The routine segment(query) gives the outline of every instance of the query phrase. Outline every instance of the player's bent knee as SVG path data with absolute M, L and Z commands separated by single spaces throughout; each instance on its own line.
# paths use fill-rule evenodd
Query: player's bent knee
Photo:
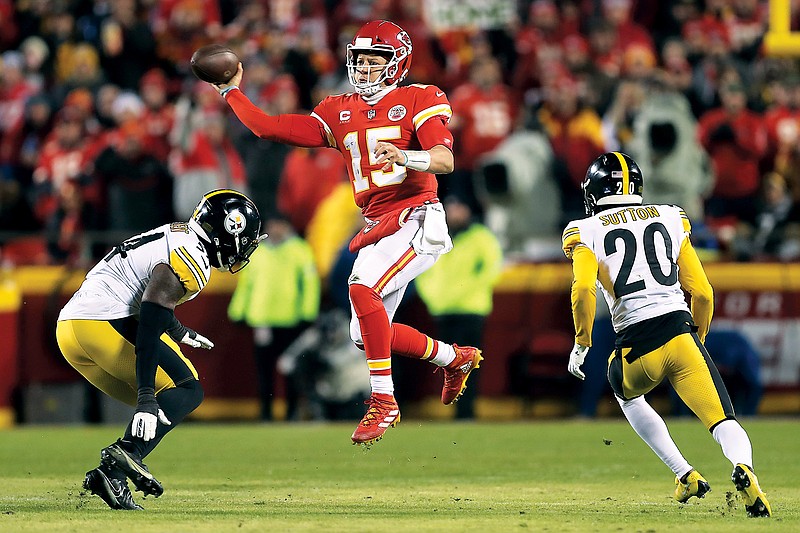
M 185 398 L 187 403 L 190 407 L 190 412 L 196 409 L 202 402 L 204 398 L 204 391 L 201 384 L 198 380 L 190 380 L 179 387 L 186 390 L 186 394 Z

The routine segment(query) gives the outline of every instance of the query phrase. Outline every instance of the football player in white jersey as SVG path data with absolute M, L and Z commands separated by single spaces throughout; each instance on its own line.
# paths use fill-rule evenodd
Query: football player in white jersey
M 243 194 L 230 189 L 218 189 L 204 195 L 189 221 L 167 224 L 133 237 L 112 249 L 87 275 L 81 286 L 60 312 L 56 329 L 58 345 L 66 360 L 91 383 L 109 396 L 135 407 L 135 413 L 122 438 L 101 450 L 100 466 L 86 473 L 84 488 L 99 496 L 113 509 L 138 510 L 143 508 L 134 502 L 126 478 L 130 478 L 138 491 L 157 497 L 163 493 L 163 487 L 142 462 L 164 436 L 202 403 L 203 391 L 192 363 L 182 354 L 177 342 L 211 350 L 213 343 L 180 323 L 174 315 L 174 307 L 196 297 L 209 281 L 212 268 L 236 272 L 242 269 L 264 235 L 260 234 L 261 221 L 255 204 Z
M 576 336 L 568 367 L 569 372 L 581 379 L 585 377 L 580 368 L 589 350 L 598 287 L 609 307 L 616 336 L 616 347 L 608 361 L 608 379 L 625 416 L 635 431 L 676 475 L 674 499 L 684 504 L 693 496 L 701 498 L 710 490 L 709 484 L 685 459 L 670 436 L 665 422 L 643 397 L 666 377 L 681 398 L 703 422 L 733 466 L 732 480 L 743 499 L 749 517 L 771 516 L 770 505 L 753 471 L 752 448 L 748 435 L 736 420 L 730 399 L 718 371 L 703 345 L 713 315 L 713 291 L 690 240 L 691 224 L 682 209 L 672 205 L 643 205 L 643 180 L 640 168 L 627 154 L 612 152 L 601 155 L 591 164 L 582 185 L 587 218 L 570 222 L 562 234 L 563 251 L 572 261 L 574 279 L 570 290 Z M 683 289 L 691 295 L 691 309 L 686 303 Z

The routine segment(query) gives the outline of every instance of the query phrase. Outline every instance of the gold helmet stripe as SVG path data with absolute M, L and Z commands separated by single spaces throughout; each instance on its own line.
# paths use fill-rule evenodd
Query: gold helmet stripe
M 617 152 L 612 152 L 618 159 L 620 163 L 622 172 L 623 183 L 622 184 L 622 194 L 626 195 L 630 193 L 629 186 L 630 188 L 630 179 L 629 170 L 628 166 L 624 157 L 621 153 Z
M 231 189 L 218 189 L 209 192 L 202 197 L 204 201 L 209 199 L 219 194 L 226 193 L 233 193 L 237 195 L 244 196 L 241 192 Z M 201 202 L 198 206 L 193 213 L 192 218 L 196 216 L 199 209 L 203 202 Z

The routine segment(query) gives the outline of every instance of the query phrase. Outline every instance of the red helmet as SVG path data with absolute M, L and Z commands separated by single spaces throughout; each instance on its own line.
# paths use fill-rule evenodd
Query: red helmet
M 394 23 L 384 20 L 375 20 L 367 23 L 358 30 L 351 43 L 347 45 L 346 60 L 349 79 L 358 94 L 367 96 L 372 95 L 379 91 L 383 86 L 397 84 L 405 78 L 409 70 L 412 57 L 412 42 L 407 32 Z M 389 62 L 379 68 L 383 69 L 380 76 L 374 81 L 359 82 L 356 77 L 357 65 L 357 60 L 359 53 L 365 53 L 386 56 Z

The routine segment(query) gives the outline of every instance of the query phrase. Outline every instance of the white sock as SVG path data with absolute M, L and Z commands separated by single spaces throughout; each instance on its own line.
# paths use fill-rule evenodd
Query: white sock
M 394 388 L 392 376 L 390 375 L 370 375 L 370 379 L 371 391 L 374 393 L 379 393 L 393 395 Z
M 666 424 L 658 414 L 645 400 L 644 396 L 640 396 L 631 400 L 623 400 L 617 397 L 619 403 L 625 416 L 635 431 L 651 448 L 666 465 L 674 472 L 676 476 L 681 477 L 691 471 L 692 467 L 682 455 L 670 435 Z
M 744 464 L 752 468 L 752 448 L 751 443 L 747 434 L 741 425 L 735 420 L 726 420 L 716 425 L 712 432 L 712 436 L 719 444 L 725 457 L 730 460 L 733 466 L 740 463 Z
M 436 342 L 438 347 L 436 356 L 430 361 L 438 366 L 443 367 L 448 365 L 455 360 L 456 355 L 453 346 L 437 340 Z

